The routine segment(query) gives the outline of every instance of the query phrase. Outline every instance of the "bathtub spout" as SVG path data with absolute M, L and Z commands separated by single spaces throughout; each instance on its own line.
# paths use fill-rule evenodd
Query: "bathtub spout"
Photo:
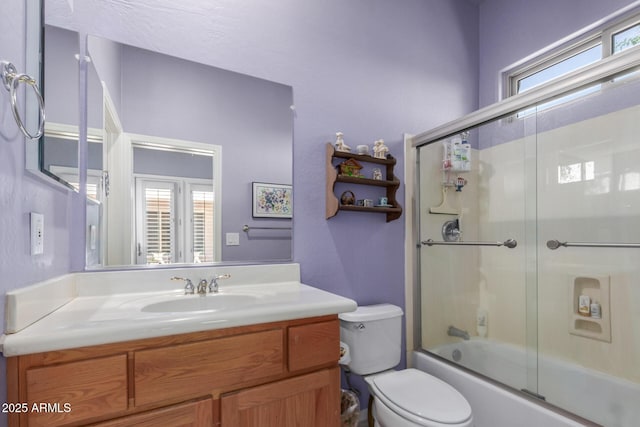
M 467 331 L 459 329 L 454 326 L 449 326 L 447 332 L 448 335 L 462 338 L 465 340 L 469 340 L 470 338 L 469 334 Z

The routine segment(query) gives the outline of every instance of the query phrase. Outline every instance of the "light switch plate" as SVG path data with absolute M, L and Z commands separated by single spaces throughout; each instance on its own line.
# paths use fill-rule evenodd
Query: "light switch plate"
M 34 255 L 44 254 L 44 215 L 36 212 L 31 212 L 30 214 L 31 228 L 30 226 L 31 236 L 31 254 Z
M 226 233 L 226 245 L 229 246 L 238 246 L 239 244 L 239 233 Z

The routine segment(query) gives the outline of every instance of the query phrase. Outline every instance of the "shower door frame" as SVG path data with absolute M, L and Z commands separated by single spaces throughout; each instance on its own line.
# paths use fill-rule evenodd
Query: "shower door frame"
M 405 241 L 405 292 L 407 361 L 412 361 L 411 352 L 422 350 L 420 292 L 420 252 L 421 242 L 425 236 L 419 236 L 420 217 L 418 148 L 453 136 L 462 132 L 502 118 L 509 117 L 520 111 L 582 89 L 593 84 L 609 82 L 619 75 L 640 70 L 640 49 L 629 49 L 613 56 L 610 56 L 584 68 L 570 73 L 557 81 L 551 82 L 483 108 L 461 118 L 444 124 L 429 131 L 414 135 L 405 135 L 405 201 L 407 208 L 405 219 L 406 234 Z

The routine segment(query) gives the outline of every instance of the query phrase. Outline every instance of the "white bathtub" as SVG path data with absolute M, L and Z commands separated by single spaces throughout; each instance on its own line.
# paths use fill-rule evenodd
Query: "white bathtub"
M 538 392 L 546 397 L 548 402 L 607 427 L 631 427 L 640 425 L 640 385 L 556 359 L 540 357 L 538 361 Z M 586 423 L 567 418 L 536 403 L 442 361 L 421 352 L 413 352 L 414 366 L 440 378 L 457 388 L 467 399 L 472 406 L 476 427 L 551 427 L 582 426 Z M 523 348 L 484 339 L 473 339 L 468 341 L 440 346 L 434 353 L 451 360 L 454 351 L 458 349 L 460 358 L 458 363 L 517 389 L 526 388 L 526 353 Z M 535 375 L 535 371 L 530 371 L 529 375 Z

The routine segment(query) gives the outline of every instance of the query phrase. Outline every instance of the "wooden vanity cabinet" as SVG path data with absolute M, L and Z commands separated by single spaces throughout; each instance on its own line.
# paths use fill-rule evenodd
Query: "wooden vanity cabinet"
M 339 343 L 339 322 L 336 315 L 223 329 L 12 357 L 7 359 L 8 403 L 17 403 L 24 411 L 9 413 L 9 427 L 44 426 L 50 427 L 91 425 L 102 427 L 145 426 L 214 426 L 219 427 L 246 426 L 265 427 L 308 426 L 337 427 L 340 422 Z

